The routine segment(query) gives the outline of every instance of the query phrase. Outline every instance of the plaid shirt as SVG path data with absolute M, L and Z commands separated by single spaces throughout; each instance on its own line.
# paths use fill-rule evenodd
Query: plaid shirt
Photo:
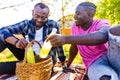
M 33 19 L 29 20 L 25 20 L 21 22 L 17 23 L 13 25 L 7 26 L 0 29 L 0 36 L 1 38 L 0 39 L 5 43 L 6 43 L 5 40 L 7 37 L 12 36 L 14 35 L 12 34 L 22 34 L 25 38 L 25 35 L 28 35 L 29 41 L 34 40 L 35 39 L 36 29 L 35 23 Z M 59 25 L 57 24 L 58 23 L 52 20 L 48 20 L 44 26 L 43 24 L 43 36 L 42 34 L 43 38 L 43 42 L 44 42 L 48 34 L 49 35 L 54 27 L 55 28 L 57 29 L 57 33 L 59 33 Z M 60 47 L 55 47 L 51 49 L 50 53 L 52 56 L 54 62 L 56 59 L 56 51 L 58 53 L 58 57 L 60 61 L 64 61 L 65 59 L 64 52 L 62 46 L 58 46 Z

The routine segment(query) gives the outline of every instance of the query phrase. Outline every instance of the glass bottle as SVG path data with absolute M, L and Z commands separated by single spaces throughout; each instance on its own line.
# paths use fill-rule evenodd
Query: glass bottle
M 47 41 L 45 40 L 42 47 L 40 51 L 40 55 L 39 53 L 40 57 L 44 58 L 47 57 L 52 47 L 51 43 L 50 42 L 50 41 L 45 42 Z M 56 28 L 53 28 L 52 31 L 49 36 L 54 35 L 52 34 L 56 34 L 57 30 Z

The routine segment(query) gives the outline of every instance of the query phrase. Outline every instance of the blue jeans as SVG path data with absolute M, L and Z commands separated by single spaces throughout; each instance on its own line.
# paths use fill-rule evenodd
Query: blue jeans
M 104 55 L 94 62 L 88 69 L 88 76 L 90 80 L 99 80 L 102 76 L 106 75 L 111 77 L 111 79 L 109 80 L 120 80 L 120 36 L 118 36 L 114 35 L 109 32 L 109 43 L 108 41 L 109 45 L 109 48 L 107 54 Z
M 114 35 L 109 32 L 109 48 L 107 56 L 110 64 L 116 71 L 119 77 L 119 80 L 120 80 L 120 36 Z
M 105 75 L 109 76 L 112 78 L 109 80 L 119 80 L 118 77 L 117 73 L 116 72 L 109 63 L 108 59 L 106 54 L 104 55 L 97 60 L 88 68 L 88 72 L 87 72 L 89 79 L 90 80 L 100 80 L 101 77 Z

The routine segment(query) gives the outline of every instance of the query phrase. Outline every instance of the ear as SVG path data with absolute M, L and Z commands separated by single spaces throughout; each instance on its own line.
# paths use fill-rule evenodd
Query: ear
M 34 15 L 34 10 L 32 10 L 32 15 Z
M 94 17 L 94 14 L 92 13 L 88 13 L 88 16 L 92 18 Z

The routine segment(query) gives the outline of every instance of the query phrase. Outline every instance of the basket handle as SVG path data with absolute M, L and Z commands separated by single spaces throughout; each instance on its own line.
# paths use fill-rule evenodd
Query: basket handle
M 27 47 L 25 48 L 25 52 L 24 56 L 25 54 L 23 61 L 23 63 L 26 63 L 27 62 L 26 58 L 27 60 L 27 52 L 29 47 L 34 45 L 32 44 L 35 42 L 40 46 L 38 47 L 42 48 L 41 44 L 37 41 L 35 40 L 33 40 L 29 43 L 28 43 Z

